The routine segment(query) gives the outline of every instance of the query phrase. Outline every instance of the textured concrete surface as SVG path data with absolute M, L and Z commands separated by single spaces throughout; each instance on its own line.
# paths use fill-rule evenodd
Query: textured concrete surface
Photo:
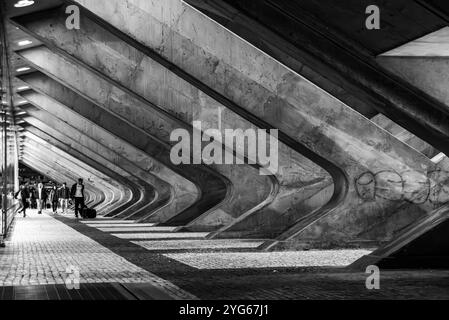
M 162 232 L 152 233 L 135 233 L 123 232 L 121 233 L 117 232 L 112 233 L 112 235 L 122 239 L 204 239 L 208 232 L 188 232 L 166 233 Z
M 198 269 L 165 256 L 169 254 L 181 253 L 181 247 L 159 251 L 149 250 L 136 243 L 141 241 L 121 239 L 113 236 L 108 232 L 102 232 L 85 224 L 95 225 L 95 223 L 80 223 L 70 219 L 59 219 L 79 232 L 85 234 L 115 253 L 124 257 L 131 262 L 152 273 L 157 275 L 194 294 L 201 299 L 343 299 L 443 299 L 448 297 L 447 271 L 441 270 L 403 270 L 397 271 L 381 270 L 380 290 L 367 290 L 365 286 L 367 274 L 363 272 L 346 270 L 341 267 L 273 267 L 259 268 L 258 263 L 270 260 L 262 258 L 266 253 L 258 253 L 259 258 L 254 260 L 250 268 Z M 298 262 L 298 259 L 286 259 L 289 253 L 293 257 L 300 256 L 302 261 L 308 261 L 310 265 L 318 264 L 326 257 L 338 256 L 339 259 L 345 259 L 340 250 L 332 251 L 307 251 L 295 253 L 280 252 L 276 254 L 284 257 L 283 263 L 293 265 Z M 242 264 L 243 254 L 254 253 L 254 249 L 242 248 L 237 249 L 224 248 L 219 245 L 215 248 L 203 249 L 185 249 L 184 253 L 188 253 L 193 261 L 196 254 L 200 257 L 205 253 L 219 253 L 225 257 L 230 253 L 240 253 L 235 261 L 236 265 Z M 150 245 L 181 243 L 181 240 L 153 240 L 144 241 Z M 219 243 L 225 240 L 204 240 L 193 240 L 206 244 Z M 352 253 L 363 250 L 346 250 L 350 258 Z M 230 242 L 246 242 L 241 240 L 226 240 Z M 217 263 L 218 259 L 214 259 L 210 263 Z M 147 234 L 155 233 L 150 230 Z
M 421 37 L 415 40 L 406 43 L 398 47 L 381 54 L 380 57 L 393 57 L 397 56 L 408 57 L 449 57 L 449 27 L 445 27 L 441 29 Z
M 111 170 L 106 166 L 97 162 L 89 157 L 91 156 L 95 157 L 95 155 L 91 154 L 86 150 L 81 147 L 76 145 L 76 141 L 68 145 L 41 130 L 36 127 L 27 127 L 25 133 L 33 138 L 35 137 L 39 138 L 40 143 L 44 142 L 56 149 L 61 150 L 82 162 L 94 168 L 98 171 L 102 172 L 105 177 L 109 177 L 109 180 L 117 180 L 117 188 L 121 189 L 117 203 L 116 201 L 116 206 L 109 211 L 107 215 L 113 215 L 118 214 L 126 210 L 136 202 L 139 195 L 139 191 L 136 186 L 132 184 L 127 180 L 118 175 L 112 170 Z M 35 119 L 30 119 L 30 121 L 39 121 Z M 54 134 L 58 136 L 58 133 Z
M 215 239 L 213 240 L 184 240 L 162 241 L 152 240 L 154 241 L 133 241 L 133 243 L 143 247 L 148 250 L 158 251 L 163 250 L 183 250 L 181 251 L 196 249 L 202 250 L 221 249 L 255 249 L 263 243 L 262 241 L 247 240 L 235 239 Z
M 127 109 L 124 109 L 120 104 L 116 103 L 117 99 L 106 100 L 102 95 L 100 104 L 94 104 L 82 96 L 67 88 L 62 86 L 57 82 L 47 77 L 38 76 L 38 79 L 33 78 L 34 82 L 27 78 L 27 79 L 34 88 L 67 107 L 69 107 L 87 119 L 103 128 L 149 155 L 178 174 L 191 182 L 184 185 L 178 182 L 181 188 L 186 188 L 184 195 L 189 193 L 195 197 L 198 191 L 192 190 L 192 181 L 201 190 L 199 197 L 195 203 L 183 211 L 181 214 L 196 215 L 208 210 L 211 206 L 215 206 L 220 201 L 226 192 L 225 185 L 216 174 L 202 166 L 194 165 L 188 165 L 176 166 L 171 163 L 169 156 L 169 146 L 158 139 L 147 133 L 147 129 L 158 127 L 157 121 L 148 123 L 143 127 L 142 119 L 138 113 L 134 113 L 134 121 L 138 122 L 140 126 L 136 126 L 129 121 Z M 110 108 L 116 113 L 104 112 Z M 166 171 L 166 176 L 170 176 L 170 171 Z M 110 86 L 106 81 L 103 85 Z M 117 115 L 117 113 L 123 112 L 122 115 Z M 62 89 L 65 94 L 60 94 Z M 165 219 L 161 216 L 158 220 Z M 177 179 L 173 179 L 174 183 Z
M 169 139 L 171 133 L 174 129 L 183 128 L 191 132 L 192 128 L 182 121 L 162 111 L 137 95 L 129 93 L 120 87 L 104 79 L 88 69 L 73 63 L 67 59 L 57 55 L 43 47 L 20 51 L 20 55 L 32 63 L 39 66 L 42 71 L 60 80 L 68 86 L 73 87 L 98 105 L 106 108 L 135 126 L 160 140 L 167 145 L 173 144 Z M 219 210 L 220 219 L 225 220 L 227 216 L 238 215 L 257 206 L 262 207 L 272 191 L 274 179 L 260 175 L 256 167 L 248 165 L 211 165 L 210 167 L 221 174 L 232 187 L 234 192 L 228 192 L 226 200 L 220 205 Z M 155 215 L 146 220 L 153 222 L 166 222 L 175 217 L 166 215 Z M 213 184 L 213 180 L 203 179 L 202 183 Z M 190 168 L 195 169 L 193 165 L 183 165 Z M 197 215 L 189 218 L 191 220 L 198 217 Z M 47 65 L 48 58 L 53 61 Z M 104 88 L 104 90 L 97 90 L 92 88 Z M 80 81 L 75 79 L 85 79 Z
M 427 94 L 441 102 L 445 107 L 447 113 L 449 110 L 449 96 L 447 91 L 449 64 L 449 57 L 445 56 L 421 56 L 417 54 L 411 57 L 398 55 L 388 56 L 379 56 L 377 60 L 379 64 L 388 70 Z
M 412 147 L 418 151 L 422 153 L 427 157 L 431 159 L 440 152 L 426 142 L 414 135 L 409 131 L 395 123 L 380 113 L 374 117 L 370 120 L 387 131 L 401 141 Z
M 165 242 L 169 246 L 174 240 L 145 242 L 143 246 L 117 238 L 86 225 L 94 225 L 105 219 L 82 222 L 57 215 L 38 215 L 33 212 L 26 220 L 18 216 L 6 248 L 0 249 L 0 287 L 5 285 L 10 286 L 38 285 L 48 283 L 65 283 L 67 266 L 79 267 L 81 286 L 91 283 L 149 283 L 176 299 L 190 299 L 194 296 L 203 299 L 358 299 L 448 299 L 447 280 L 448 272 L 441 270 L 418 271 L 410 270 L 391 271 L 381 270 L 380 290 L 369 290 L 365 288 L 366 274 L 337 268 L 295 267 L 291 268 L 277 267 L 258 268 L 257 264 L 269 260 L 260 258 L 247 268 L 198 269 L 170 258 L 153 250 L 147 250 L 144 246 L 153 244 L 160 245 Z M 276 253 L 285 257 L 289 254 L 311 263 L 316 257 L 318 264 L 326 256 L 331 257 L 332 252 L 307 251 L 294 253 Z M 216 250 L 220 251 L 227 250 L 220 247 L 224 240 L 199 240 L 205 244 L 213 242 L 218 243 Z M 197 255 L 201 258 L 205 252 L 195 252 L 195 249 L 187 249 L 191 257 Z M 242 266 L 241 253 L 235 260 L 235 266 Z M 284 258 L 281 262 L 290 265 L 297 263 L 297 258 L 289 262 Z M 210 261 L 218 267 L 224 266 L 215 259 Z M 248 248 L 239 248 L 240 252 L 247 252 Z M 174 248 L 172 253 L 179 252 L 179 248 Z M 224 256 L 229 256 L 229 252 L 225 252 Z M 263 256 L 268 253 L 257 253 Z
M 47 126 L 47 129 L 43 128 L 49 134 L 49 127 L 76 141 L 97 154 L 101 158 L 112 162 L 129 175 L 124 177 L 132 176 L 136 182 L 140 185 L 143 190 L 141 199 L 138 200 L 141 204 L 139 209 L 135 209 L 132 216 L 138 217 L 152 212 L 166 206 L 171 197 L 170 186 L 137 167 L 127 159 L 114 151 L 126 148 L 119 139 L 114 139 L 105 132 L 100 132 L 104 135 L 89 135 L 85 132 L 95 132 L 91 124 L 73 115 L 63 121 L 61 119 L 54 116 L 57 110 L 54 103 L 49 102 L 40 104 L 45 105 L 53 111 L 49 112 L 38 109 L 32 106 L 22 107 L 25 110 L 34 118 L 39 120 Z M 110 142 L 105 146 L 104 141 L 108 141 L 108 137 Z M 123 216 L 123 218 L 129 218 L 131 214 L 127 216 Z M 22 94 L 33 101 L 28 95 Z M 30 119 L 30 123 L 34 122 Z
M 44 122 L 36 117 L 27 117 L 26 121 L 38 128 L 46 134 L 55 138 L 69 146 L 73 149 L 80 151 L 81 153 L 97 162 L 103 166 L 109 169 L 122 179 L 127 180 L 129 185 L 134 185 L 129 202 L 129 207 L 120 214 L 123 216 L 129 216 L 133 212 L 137 212 L 141 209 L 147 207 L 149 202 L 151 203 L 154 199 L 154 190 L 150 185 L 146 185 L 145 181 L 127 172 L 111 161 L 103 154 L 98 153 L 83 144 L 83 140 L 76 139 L 76 136 L 71 133 L 70 130 L 64 131 L 58 131 L 56 127 Z
M 108 194 L 108 198 L 106 202 L 108 206 L 109 213 L 115 209 L 117 209 L 127 203 L 129 199 L 130 192 L 125 185 L 104 173 L 97 165 L 97 167 L 93 166 L 93 161 L 90 166 L 67 152 L 69 150 L 63 150 L 53 143 L 53 145 L 36 135 L 39 131 L 29 132 L 34 128 L 28 128 L 28 131 L 25 132 L 26 140 L 31 150 L 47 150 L 47 154 L 43 156 L 51 162 L 54 160 L 48 158 L 48 154 L 52 154 L 63 163 L 59 168 L 60 171 L 68 170 L 72 172 L 72 179 L 74 183 L 81 172 L 88 183 L 91 181 L 95 186 L 97 180 L 100 184 L 99 189 Z M 75 171 L 70 165 L 70 162 L 76 164 L 76 167 L 81 168 L 79 171 Z M 64 159 L 71 160 L 68 164 Z M 94 178 L 98 176 L 98 180 Z
M 59 183 L 70 181 L 76 181 L 77 176 L 56 164 L 56 161 L 52 161 L 52 159 L 48 159 L 44 157 L 40 154 L 32 155 L 33 151 L 28 149 L 27 153 L 24 153 L 22 161 L 28 165 L 35 168 L 40 173 L 48 176 L 55 179 Z M 108 205 L 108 201 L 112 198 L 107 196 L 111 195 L 103 192 L 104 188 L 100 189 L 96 188 L 92 186 L 86 187 L 86 193 L 88 197 L 86 200 L 86 204 L 97 209 L 100 214 L 103 208 Z M 82 171 L 79 167 L 72 163 L 67 162 L 68 165 L 75 169 Z M 62 175 L 61 172 L 65 172 Z
M 99 192 L 105 194 L 104 203 L 98 209 L 100 214 L 105 212 L 102 210 L 112 209 L 116 202 L 120 202 L 126 193 L 121 185 L 109 177 L 91 167 L 88 166 L 79 160 L 73 157 L 61 150 L 55 147 L 50 145 L 43 140 L 30 133 L 26 133 L 24 142 L 29 141 L 30 148 L 29 152 L 35 151 L 37 155 L 39 155 L 43 152 L 53 155 L 52 159 L 46 160 L 50 163 L 57 161 L 55 160 L 63 161 L 63 164 L 59 171 L 61 173 L 70 172 L 70 179 L 65 180 L 69 185 L 75 182 L 81 172 L 87 174 L 83 177 L 89 182 L 91 182 L 95 185 L 97 180 L 100 183 Z M 92 185 L 92 183 L 87 184 L 87 191 Z M 34 165 L 35 161 L 31 161 L 30 165 Z M 72 172 L 75 170 L 76 173 Z M 39 156 L 37 158 L 39 161 Z
M 87 18 L 83 19 L 83 25 L 78 32 L 68 32 L 64 25 L 64 15 L 54 10 L 54 17 L 49 17 L 47 21 L 42 20 L 23 23 L 28 30 L 34 33 L 51 46 L 57 47 L 148 100 L 159 107 L 187 123 L 197 120 L 202 121 L 203 129 L 219 129 L 222 133 L 226 129 L 254 129 L 258 127 L 232 111 L 168 69 L 158 63 L 126 42 L 121 41 L 118 37 Z M 281 143 L 278 154 L 280 168 L 276 176 L 279 186 L 277 193 L 266 208 L 247 211 L 243 208 L 238 211 L 226 208 L 227 214 L 236 217 L 235 221 L 229 220 L 228 225 L 217 232 L 226 237 L 233 233 L 240 236 L 249 234 L 271 236 L 276 234 L 295 220 L 326 203 L 330 197 L 332 189 L 322 190 L 330 184 L 330 176 L 310 161 Z M 223 225 L 219 220 L 224 212 L 213 212 L 202 216 L 187 225 L 186 229 L 192 230 L 203 229 L 214 224 Z M 236 189 L 236 193 L 247 195 L 255 183 L 245 183 L 248 189 Z M 247 208 L 251 208 L 252 202 L 242 198 L 248 202 Z M 255 160 L 254 155 L 248 156 Z
M 96 176 L 92 167 L 85 170 L 86 166 L 79 161 L 53 149 L 48 148 L 43 141 L 28 138 L 25 136 L 23 143 L 28 145 L 26 152 L 24 149 L 23 160 L 31 167 L 37 167 L 42 174 L 49 173 L 57 178 L 56 180 L 60 183 L 66 182 L 69 186 L 79 178 L 79 173 L 83 172 L 87 175 L 85 177 L 88 181 L 94 177 L 94 180 L 101 180 L 100 187 L 91 184 L 87 185 L 86 190 L 87 193 L 95 198 L 95 204 L 99 205 L 97 208 L 99 212 L 113 200 L 114 196 L 114 190 L 118 195 L 120 192 L 116 186 L 104 182 L 103 179 Z M 30 160 L 29 155 L 32 157 Z
M 66 160 L 61 157 L 56 160 L 52 157 L 48 156 L 49 151 L 47 148 L 42 150 L 47 151 L 46 155 L 39 153 L 39 151 L 35 151 L 32 146 L 25 142 L 25 147 L 26 145 L 28 150 L 24 151 L 24 155 L 29 162 L 44 165 L 46 164 L 51 166 L 53 172 L 65 172 L 70 177 L 68 185 L 72 184 L 78 178 L 79 174 L 84 174 L 88 182 L 92 177 L 96 177 L 92 174 L 92 171 L 86 171 L 84 168 L 77 165 L 72 162 Z M 107 203 L 110 203 L 119 199 L 119 198 L 114 197 L 113 189 L 118 194 L 118 190 L 116 190 L 106 183 L 96 183 L 94 182 L 89 184 L 86 188 L 87 192 L 101 193 L 105 193 L 109 195 L 104 197 Z M 103 213 L 99 207 L 99 213 Z M 71 169 L 67 169 L 68 166 Z M 98 181 L 98 178 L 94 179 Z
M 54 100 L 36 92 L 29 91 L 20 93 L 24 98 L 48 112 L 40 118 L 34 113 L 35 117 L 48 122 L 52 119 L 51 123 L 52 127 L 56 128 L 60 131 L 69 133 L 73 137 L 77 137 L 77 141 L 91 141 L 87 145 L 92 145 L 92 139 L 97 143 L 95 150 L 104 156 L 134 175 L 140 177 L 152 185 L 158 194 L 152 206 L 157 207 L 156 201 L 161 207 L 157 210 L 180 212 L 193 204 L 197 197 L 197 191 L 195 186 L 191 183 L 149 156 L 125 141 L 98 126 L 82 117 L 71 109 Z M 155 214 L 150 208 L 145 208 L 145 215 Z M 135 220 L 139 215 L 137 211 L 134 218 Z M 84 135 L 91 139 L 81 138 Z M 79 105 L 80 109 L 85 106 Z M 74 128 L 76 132 L 69 127 Z M 142 218 L 142 211 L 140 215 Z
M 34 161 L 28 161 L 23 155 L 21 161 L 41 174 L 47 176 L 51 179 L 58 183 L 62 183 L 67 181 L 72 178 L 64 175 L 59 172 L 55 171 L 51 168 L 51 164 L 41 164 Z M 103 204 L 104 204 L 105 196 L 98 191 L 91 192 L 93 191 L 86 189 L 86 204 L 97 209 Z
M 356 180 L 365 172 L 392 171 L 420 176 L 436 168 L 429 159 L 404 144 L 313 84 L 234 35 L 192 8 L 178 0 L 166 1 L 117 1 L 111 2 L 80 0 L 78 2 L 129 36 L 142 43 L 257 117 L 271 124 L 324 158 L 330 159 L 333 163 L 344 171 L 348 178 L 347 184 L 348 192 L 338 206 L 319 211 L 297 223 L 279 238 L 283 246 L 290 245 L 284 241 L 308 242 L 314 245 L 326 243 L 335 246 L 351 243 L 365 244 L 371 240 L 388 241 L 401 229 L 417 219 L 429 214 L 434 206 L 428 201 L 421 205 L 410 204 L 400 200 L 402 191 L 390 185 L 388 176 L 379 177 L 396 200 L 379 198 L 368 202 L 357 195 Z M 420 188 L 419 183 L 411 186 L 412 191 Z M 142 20 L 148 28 L 142 32 Z

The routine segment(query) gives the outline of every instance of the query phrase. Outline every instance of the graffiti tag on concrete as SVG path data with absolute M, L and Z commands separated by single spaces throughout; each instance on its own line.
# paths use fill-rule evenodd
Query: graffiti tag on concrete
M 374 173 L 369 171 L 362 174 L 355 180 L 355 188 L 359 197 L 364 200 L 369 201 L 374 201 L 379 198 L 394 201 L 407 201 L 414 204 L 423 204 L 427 201 L 437 206 L 449 202 L 449 175 L 448 171 L 437 170 L 428 172 L 427 174 L 415 171 L 407 171 L 400 174 L 393 170 L 385 170 Z

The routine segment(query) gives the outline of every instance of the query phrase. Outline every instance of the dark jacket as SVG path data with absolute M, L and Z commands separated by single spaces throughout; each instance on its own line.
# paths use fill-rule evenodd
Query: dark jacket
M 62 188 L 58 189 L 58 198 L 63 199 L 69 199 L 71 196 L 71 192 L 69 188 L 67 187 L 60 187 Z
M 28 197 L 29 199 L 29 193 L 27 189 L 25 188 L 26 189 L 19 190 L 19 191 L 15 193 L 15 199 L 18 199 L 19 193 L 21 194 L 21 199 L 19 199 L 23 202 L 25 202 Z
M 52 189 L 49 194 L 49 201 L 52 202 L 58 202 L 59 199 L 58 194 L 58 190 Z
M 47 200 L 47 196 L 48 196 L 47 192 L 45 188 L 42 188 L 42 189 L 41 193 L 42 191 L 41 197 L 42 195 L 42 200 L 45 202 Z M 39 200 L 39 191 L 37 187 L 34 191 L 34 195 L 35 199 Z
M 75 198 L 76 189 L 77 185 L 77 183 L 76 183 L 72 186 L 71 191 L 71 198 Z M 83 198 L 84 198 L 85 194 L 84 196 L 84 183 L 82 186 L 82 190 L 81 190 Z

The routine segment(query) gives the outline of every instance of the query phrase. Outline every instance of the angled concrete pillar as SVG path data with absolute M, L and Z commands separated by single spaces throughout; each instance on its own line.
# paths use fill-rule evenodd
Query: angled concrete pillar
M 187 82 L 128 44 L 86 18 L 79 33 L 66 34 L 61 15 L 55 10 L 55 17 L 52 21 L 53 30 L 50 37 L 47 30 L 36 30 L 38 26 L 26 24 L 42 36 L 51 40 L 51 44 L 60 47 L 114 81 L 127 88 L 187 123 L 197 119 L 205 124 L 204 130 L 213 128 L 234 129 L 256 129 L 257 127 L 228 109 Z M 237 217 L 215 235 L 227 236 L 234 235 L 273 236 L 280 232 L 288 225 L 300 217 L 325 204 L 332 194 L 329 176 L 320 168 L 282 143 L 279 148 L 279 169 L 275 177 L 279 186 L 275 194 L 271 195 L 270 203 L 264 201 L 265 207 L 260 211 L 261 204 L 248 211 L 226 209 Z M 203 228 L 220 217 L 213 213 L 197 218 L 185 228 L 189 229 Z M 101 43 L 109 50 L 99 51 L 94 43 Z M 120 54 L 122 63 L 117 64 L 115 60 L 111 60 L 113 54 L 116 58 Z M 235 190 L 235 194 L 249 193 L 239 187 Z M 243 183 L 249 190 L 255 183 Z M 125 74 L 134 74 L 133 79 L 129 79 Z M 135 64 L 139 64 L 139 71 L 134 70 Z M 241 204 L 236 203 L 233 208 L 238 208 Z M 220 173 L 226 171 L 222 167 Z M 257 185 L 263 185 L 260 180 Z M 59 27 L 56 33 L 55 27 Z
M 422 153 L 429 158 L 432 158 L 440 152 L 427 143 L 404 128 L 395 123 L 391 120 L 386 117 L 382 114 L 378 114 L 370 120 L 374 122 L 374 123 L 386 130 L 391 134 L 401 141 L 412 147 L 418 151 Z
M 121 192 L 113 192 L 112 208 L 108 208 L 112 210 L 104 215 L 108 216 L 114 216 L 126 211 L 135 204 L 135 199 L 140 196 L 138 188 L 125 179 L 121 177 L 110 175 L 109 180 L 113 177 L 112 179 L 118 182 L 116 186 Z M 46 127 L 47 132 L 42 131 L 41 127 L 37 129 L 30 126 L 27 130 L 42 139 L 47 141 L 48 145 L 61 149 L 73 157 L 75 157 L 83 162 L 96 169 L 109 175 L 108 173 L 117 174 L 114 172 L 105 170 L 106 166 L 102 164 L 95 168 L 93 164 L 99 164 L 90 158 L 87 158 L 83 149 L 83 154 L 86 158 L 81 158 L 77 155 L 81 152 L 76 153 L 76 146 L 72 147 L 50 135 L 51 133 Z M 28 121 L 37 122 L 35 118 Z M 103 180 L 107 179 L 105 174 Z M 44 125 L 38 123 L 37 125 L 42 126 Z M 108 188 L 106 184 L 104 188 Z M 73 153 L 69 152 L 73 150 Z M 86 174 L 88 174 L 87 170 Z
M 135 181 L 138 181 L 144 190 L 142 200 L 143 206 L 129 215 L 119 217 L 128 218 L 134 218 L 154 212 L 166 206 L 171 197 L 170 187 L 158 179 L 133 165 L 126 159 L 125 159 L 98 142 L 112 137 L 106 135 L 90 137 L 81 132 L 81 128 L 90 132 L 95 132 L 95 124 L 85 121 L 85 119 L 77 119 L 76 115 L 71 115 L 63 121 L 53 115 L 56 111 L 51 101 L 47 101 L 50 109 L 51 113 L 45 111 L 31 105 L 22 106 L 22 110 L 24 110 L 30 115 L 46 125 L 45 131 L 49 133 L 56 131 L 65 136 L 77 142 L 98 155 L 98 157 L 111 162 L 118 167 L 122 168 L 128 175 L 134 177 Z M 27 93 L 21 93 L 22 96 L 32 98 L 33 93 L 29 92 Z M 120 141 L 115 141 L 111 138 L 108 142 L 111 146 Z M 29 119 L 29 123 L 34 123 L 32 119 Z M 154 197 L 154 189 L 157 193 Z M 118 143 L 118 147 L 122 146 Z M 33 100 L 34 104 L 37 101 Z M 70 122 L 70 126 L 67 122 Z
M 186 0 L 204 11 L 214 12 L 219 17 L 218 21 L 251 43 L 260 48 L 298 73 L 312 75 L 314 82 L 327 90 L 333 86 L 337 86 L 339 90 L 333 90 L 339 98 L 344 99 L 349 96 L 358 100 L 383 114 L 441 151 L 448 151 L 449 139 L 448 112 L 443 109 L 441 104 L 420 93 L 399 78 L 378 65 L 372 56 L 352 40 L 317 17 L 313 18 L 306 10 L 299 10 L 292 1 L 282 2 L 260 0 L 248 1 L 234 0 L 230 1 L 212 0 L 206 1 Z M 357 102 L 352 101 L 351 107 L 357 108 Z M 272 23 L 280 20 L 284 23 Z M 291 8 L 295 16 L 290 13 Z M 346 99 L 349 104 L 350 99 Z
M 115 199 L 116 200 L 113 206 L 106 216 L 114 216 L 130 210 L 132 211 L 132 207 L 140 197 L 140 192 L 136 186 L 132 184 L 132 183 L 108 168 L 108 164 L 100 163 L 89 157 L 95 157 L 95 155 L 88 152 L 74 142 L 68 141 L 62 141 L 54 137 L 34 126 L 28 126 L 26 130 L 36 136 L 45 141 L 50 145 L 61 150 L 102 173 L 104 177 L 103 180 L 109 180 L 110 185 L 116 183 L 116 187 L 121 191 L 117 194 L 113 194 L 121 198 Z M 28 119 L 31 121 L 36 122 L 39 120 L 33 119 Z M 58 137 L 64 139 L 66 137 Z M 59 136 L 59 133 L 54 133 Z
M 154 209 L 147 207 L 132 214 L 133 219 L 143 219 L 150 215 L 167 215 L 171 216 L 181 212 L 194 203 L 197 197 L 197 191 L 194 185 L 160 163 L 121 139 L 79 115 L 70 108 L 48 97 L 30 90 L 20 93 L 21 96 L 40 108 L 41 112 L 35 108 L 23 107 L 30 115 L 36 117 L 58 131 L 70 136 L 109 160 L 122 168 L 127 172 L 143 179 L 153 186 L 157 193 L 156 198 L 152 205 Z M 59 88 L 64 89 L 59 84 L 55 83 Z M 81 108 L 90 107 L 78 105 Z
M 59 183 L 70 181 L 74 177 L 69 175 L 64 171 L 59 171 L 54 168 L 52 162 L 43 161 L 39 155 L 40 154 L 34 155 L 34 151 L 28 150 L 24 153 L 22 161 L 24 163 L 42 174 L 51 178 Z M 89 197 L 86 200 L 86 204 L 92 207 L 98 208 L 99 205 L 104 202 L 105 196 L 103 192 L 90 186 L 86 190 L 86 195 Z M 33 155 L 28 157 L 28 154 Z
M 40 162 L 39 157 L 32 157 L 28 160 L 26 159 L 27 155 L 23 155 L 26 157 L 22 160 L 26 164 L 32 165 L 34 169 L 42 174 L 51 178 L 59 183 L 66 180 L 69 177 L 65 177 L 58 174 L 49 164 Z M 96 190 L 86 189 L 86 197 L 85 202 L 88 206 L 96 209 L 98 205 L 102 203 L 101 197 L 98 197 Z
M 168 140 L 174 129 L 183 128 L 191 132 L 192 128 L 174 117 L 144 101 L 137 95 L 129 93 L 92 72 L 86 68 L 74 64 L 56 55 L 45 48 L 39 47 L 27 52 L 21 52 L 22 55 L 27 55 L 27 59 L 34 60 L 33 56 L 39 59 L 47 54 L 54 55 L 56 60 L 52 61 L 52 66 L 39 65 L 41 69 L 57 78 L 70 87 L 76 87 L 77 91 L 108 110 L 132 123 L 140 129 L 145 131 L 146 135 L 151 134 L 158 138 L 167 148 L 172 143 Z M 229 220 L 257 206 L 262 207 L 269 201 L 268 197 L 272 191 L 272 178 L 260 175 L 257 166 L 241 165 L 212 165 L 214 169 L 221 173 L 231 189 L 227 192 L 227 198 L 215 212 L 217 220 Z M 166 222 L 171 225 L 182 225 L 184 221 L 189 221 L 200 216 L 182 213 L 175 218 Z M 64 68 L 64 74 L 59 74 L 61 70 L 53 68 L 55 62 Z M 202 183 L 214 183 L 208 178 L 201 178 Z M 191 165 L 183 165 L 191 171 L 197 168 Z M 93 81 L 90 86 L 84 87 L 85 81 Z M 105 91 L 91 90 L 94 86 L 98 88 L 104 88 Z M 30 62 L 40 64 L 39 60 Z M 167 164 L 171 162 L 170 158 L 166 160 Z M 73 74 L 66 79 L 66 74 Z M 176 166 L 179 171 L 180 166 Z M 202 168 L 206 166 L 196 166 Z
M 142 115 L 135 111 L 128 115 L 126 110 L 133 110 L 135 106 L 131 105 L 123 109 L 122 104 L 115 105 L 115 98 L 108 101 L 103 101 L 108 108 L 110 103 L 114 109 L 115 107 L 120 108 L 121 112 L 125 111 L 125 117 L 121 120 L 116 117 L 114 123 L 120 123 L 123 125 L 111 127 L 106 127 L 110 122 L 105 122 L 104 128 L 114 134 L 122 138 L 148 154 L 182 176 L 195 183 L 201 190 L 201 195 L 198 201 L 181 213 L 188 220 L 198 216 L 211 209 L 223 200 L 227 192 L 225 181 L 218 175 L 204 166 L 198 165 L 185 165 L 176 166 L 171 163 L 169 156 L 169 146 L 156 139 L 147 133 L 145 129 L 152 130 L 159 127 L 157 118 L 154 122 L 146 123 L 144 128 L 134 126 L 129 120 L 138 121 L 142 126 Z M 99 113 L 97 108 L 96 114 L 102 115 L 93 122 L 102 121 L 104 111 Z M 78 76 L 74 73 L 72 81 Z M 132 116 L 132 119 L 127 119 L 126 116 Z M 86 114 L 81 114 L 85 117 L 89 119 Z M 64 105 L 69 105 L 72 103 L 64 103 Z M 105 86 L 110 86 L 106 81 Z M 143 105 L 139 102 L 138 105 Z M 102 104 L 101 107 L 106 107 Z M 83 111 L 88 113 L 88 110 Z M 102 99 L 106 98 L 105 95 Z
M 26 131 L 25 134 L 27 139 L 27 143 L 30 145 L 30 149 L 32 148 L 45 151 L 64 161 L 68 161 L 73 164 L 79 169 L 78 172 L 83 173 L 86 183 L 91 183 L 98 186 L 97 188 L 105 194 L 105 199 L 102 205 L 98 209 L 100 214 L 110 213 L 109 212 L 124 202 L 124 192 L 121 186 L 109 177 L 106 176 L 98 171 L 66 153 L 30 132 Z M 64 170 L 71 169 L 71 165 L 66 163 L 67 169 Z M 72 181 L 74 184 L 80 176 L 76 177 Z M 71 186 L 70 181 L 67 185 Z
M 191 75 L 197 86 L 204 85 L 241 108 L 240 113 L 248 119 L 252 117 L 279 129 L 287 140 L 292 139 L 333 164 L 332 169 L 341 176 L 333 181 L 340 184 L 335 189 L 341 191 L 337 201 L 298 220 L 273 243 L 268 243 L 265 248 L 296 247 L 306 243 L 315 246 L 347 246 L 355 243 L 369 246 L 392 239 L 395 234 L 418 219 L 430 214 L 435 208 L 435 203 L 428 196 L 428 173 L 438 168 L 423 155 L 398 140 L 341 102 L 290 69 L 279 63 L 192 8 L 179 0 L 159 1 L 110 1 L 76 0 L 82 5 L 121 31 L 120 37 L 130 37 L 149 48 L 146 53 L 161 58 L 186 79 Z M 37 57 L 29 53 L 20 52 L 26 59 L 42 67 L 42 60 L 54 60 L 52 55 Z M 444 183 L 445 177 L 431 176 L 431 184 Z M 435 122 L 434 129 L 448 132 L 447 127 Z M 426 113 L 426 120 L 439 120 Z
M 24 143 L 28 144 L 24 151 L 25 152 L 34 152 L 34 155 L 39 158 L 46 159 L 48 163 L 58 164 L 59 170 L 61 172 L 65 172 L 70 175 L 71 179 L 66 181 L 69 187 L 71 187 L 72 183 L 75 183 L 82 173 L 87 186 L 99 191 L 98 193 L 102 193 L 104 196 L 97 197 L 102 201 L 102 205 L 97 208 L 100 214 L 106 212 L 113 205 L 121 199 L 121 194 L 122 192 L 110 183 L 102 176 L 98 176 L 96 171 L 92 168 L 80 163 L 80 162 L 62 151 L 54 147 L 47 144 L 43 141 L 30 133 L 26 133 L 27 137 Z M 51 157 L 47 158 L 50 153 Z
M 375 264 L 382 268 L 447 268 L 449 264 L 449 243 L 446 236 L 449 224 L 449 206 L 447 203 L 431 215 L 417 221 L 395 237 L 392 241 L 379 248 L 370 254 L 352 263 L 351 268 L 362 269 L 369 265 Z M 449 82 L 448 74 L 449 68 L 449 56 L 447 52 L 449 28 L 446 27 L 437 31 L 393 49 L 377 57 L 377 62 L 383 67 L 417 88 L 419 90 L 440 102 L 449 110 L 449 96 L 447 89 Z M 445 165 L 448 157 L 442 153 L 440 157 L 442 173 L 449 174 L 449 168 Z M 447 185 L 440 185 L 440 191 L 447 189 Z

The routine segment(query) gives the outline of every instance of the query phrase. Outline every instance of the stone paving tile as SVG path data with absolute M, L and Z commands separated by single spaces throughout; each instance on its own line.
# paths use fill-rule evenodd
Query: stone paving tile
M 133 241 L 131 242 L 143 247 L 148 250 L 175 250 L 198 249 L 253 249 L 259 247 L 264 241 L 245 240 L 235 239 L 226 239 L 224 240 L 218 239 L 216 240 L 176 240 L 154 241 Z
M 114 236 L 123 239 L 149 239 L 147 240 L 154 239 L 176 239 L 180 238 L 185 239 L 202 239 L 210 233 L 204 232 L 190 232 L 186 233 L 182 232 L 174 233 L 165 233 L 162 232 L 158 233 L 110 233 Z
M 346 266 L 363 256 L 372 252 L 367 250 L 312 250 L 308 251 L 265 252 L 245 252 L 195 253 L 173 253 L 163 254 L 167 257 L 178 261 L 198 269 L 229 269 L 252 268 L 300 267 L 313 266 L 317 266 L 324 267 L 331 266 L 335 267 L 340 266 Z
M 6 243 L 6 248 L 0 249 L 0 286 L 17 286 L 64 283 L 67 276 L 67 268 L 73 267 L 80 271 L 80 283 L 105 282 L 134 283 L 150 283 L 171 292 L 177 292 L 176 298 L 194 298 L 190 294 L 180 289 L 171 283 L 137 266 L 86 236 L 76 231 L 70 227 L 46 214 L 39 215 L 34 211 L 29 210 L 28 218 L 16 217 L 13 234 Z

